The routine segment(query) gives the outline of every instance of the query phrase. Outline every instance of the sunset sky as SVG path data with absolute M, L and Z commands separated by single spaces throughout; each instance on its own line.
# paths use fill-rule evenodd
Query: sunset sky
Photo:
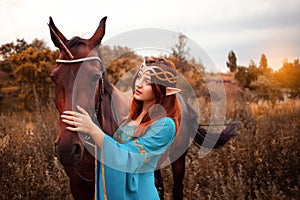
M 77 35 L 88 39 L 94 32 L 101 18 L 108 15 L 104 42 L 117 35 L 137 29 L 152 28 L 164 29 L 182 33 L 202 47 L 220 71 L 227 71 L 226 62 L 229 51 L 232 50 L 236 53 L 238 65 L 247 66 L 252 58 L 258 65 L 262 52 L 267 56 L 269 67 L 276 69 L 280 68 L 283 58 L 292 61 L 300 57 L 300 0 L 272 0 L 267 1 L 261 0 L 231 0 L 225 1 L 219 0 L 189 0 L 185 1 L 169 0 L 160 0 L 144 1 L 132 0 L 120 1 L 112 0 L 108 1 L 92 0 L 79 1 L 73 0 L 60 1 L 56 0 L 47 1 L 33 0 L 0 0 L 1 4 L 0 16 L 1 20 L 0 27 L 0 45 L 23 38 L 29 43 L 36 38 L 44 40 L 54 50 L 47 25 L 51 15 L 59 29 L 69 38 Z

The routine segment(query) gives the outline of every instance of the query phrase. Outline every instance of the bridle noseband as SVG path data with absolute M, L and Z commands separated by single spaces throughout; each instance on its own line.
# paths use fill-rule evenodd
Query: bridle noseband
M 102 104 L 104 92 L 104 71 L 101 69 L 105 69 L 103 67 L 103 62 L 101 58 L 97 57 L 86 57 L 84 58 L 75 59 L 69 60 L 57 59 L 56 62 L 62 64 L 73 64 L 88 61 L 94 61 L 94 60 L 99 62 L 101 67 L 99 83 L 101 83 L 101 86 L 99 86 L 99 93 L 95 109 L 95 114 L 92 118 L 95 123 L 98 119 L 97 115 L 100 109 L 101 113 L 101 118 L 102 116 L 102 108 L 100 107 Z M 95 145 L 91 138 L 92 137 L 87 134 L 84 135 L 83 141 L 84 143 L 89 145 L 95 148 Z M 84 176 L 80 174 L 76 167 L 74 167 L 75 170 L 79 177 L 85 181 L 89 182 L 90 181 L 94 181 L 94 179 L 88 179 L 84 177 Z

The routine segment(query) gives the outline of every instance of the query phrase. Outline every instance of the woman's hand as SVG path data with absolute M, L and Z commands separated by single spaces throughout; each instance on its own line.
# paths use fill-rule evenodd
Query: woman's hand
M 86 133 L 91 135 L 94 134 L 97 129 L 99 129 L 95 123 L 94 123 L 89 115 L 84 109 L 77 105 L 77 110 L 78 108 L 79 112 L 73 111 L 64 111 L 63 115 L 61 115 L 62 121 L 67 124 L 72 126 L 65 127 L 68 129 L 68 130 L 76 132 L 81 132 Z

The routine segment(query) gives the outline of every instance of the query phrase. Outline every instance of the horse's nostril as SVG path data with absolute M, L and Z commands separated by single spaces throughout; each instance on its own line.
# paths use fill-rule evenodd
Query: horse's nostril
M 80 155 L 81 153 L 81 148 L 79 144 L 75 144 L 75 148 L 74 155 Z
M 58 156 L 57 145 L 57 143 L 55 143 L 54 148 L 54 153 L 57 157 Z

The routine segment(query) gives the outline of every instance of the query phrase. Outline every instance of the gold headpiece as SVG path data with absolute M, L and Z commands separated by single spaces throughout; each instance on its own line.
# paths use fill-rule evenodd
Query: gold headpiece
M 162 68 L 158 66 L 154 65 L 148 66 L 146 64 L 145 58 L 144 61 L 140 67 L 139 71 L 143 72 L 142 73 L 151 77 L 154 76 L 155 78 L 161 82 L 164 82 L 168 84 L 166 85 L 176 85 L 177 78 L 176 77 L 172 72 L 166 71 Z M 166 93 L 167 97 L 169 95 L 175 94 L 181 91 L 182 90 L 175 87 L 167 86 L 166 87 Z

